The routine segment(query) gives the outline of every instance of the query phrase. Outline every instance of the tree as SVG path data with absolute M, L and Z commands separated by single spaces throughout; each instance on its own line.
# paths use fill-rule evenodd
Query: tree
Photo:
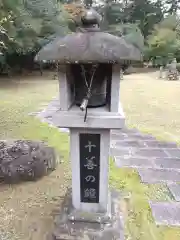
M 78 24 L 80 24 L 81 18 L 83 15 L 85 11 L 85 10 L 84 6 L 76 3 L 67 3 L 69 4 L 64 4 L 64 8 L 68 15 L 67 16 L 68 26 L 71 31 L 75 31 Z
M 165 13 L 167 13 L 172 15 L 173 14 L 177 14 L 178 10 L 180 10 L 180 0 L 165 0 L 164 3 L 164 5 L 166 5 Z
M 19 68 L 21 69 L 26 66 L 32 65 L 34 56 L 40 47 L 48 42 L 57 36 L 64 36 L 69 31 L 67 26 L 66 15 L 61 3 L 60 3 L 55 0 L 0 0 L 1 11 L 0 14 L 0 34 L 1 38 L 0 47 L 1 54 L 0 61 L 0 66 L 1 70 L 6 69 L 6 65 L 13 67 L 16 65 L 22 66 Z
M 63 10 L 59 4 L 54 0 L 48 1 L 50 0 L 1 0 L 1 7 L 3 10 L 3 16 L 5 19 L 9 19 L 8 14 L 11 13 L 11 17 L 10 21 L 3 22 L 2 26 L 8 34 L 11 39 L 14 41 L 8 44 L 8 52 L 15 52 L 13 51 L 25 53 L 33 50 L 43 42 L 41 41 L 47 39 L 54 34 L 60 35 L 64 35 L 67 31 L 67 25 L 65 19 L 65 15 L 63 14 Z
M 148 38 L 148 42 L 147 40 L 148 45 L 148 49 L 146 49 L 146 55 L 149 55 L 149 57 L 153 57 L 154 59 L 157 55 L 163 58 L 169 58 L 170 53 L 173 56 L 177 56 L 178 53 L 180 48 L 180 34 L 179 19 L 175 16 L 169 15 L 171 16 L 166 17 L 165 19 L 155 26 L 153 31 L 151 35 Z
M 154 24 L 158 23 L 163 17 L 163 15 L 161 3 L 160 1 L 152 2 L 149 0 L 134 0 L 129 3 L 129 5 L 124 10 L 125 13 L 124 13 L 126 21 L 131 23 L 139 21 L 139 26 L 145 38 L 148 36 L 153 28 Z
M 10 10 L 6 8 L 4 0 L 0 0 L 0 9 L 1 7 L 0 16 L 0 50 L 1 54 L 3 54 L 2 52 L 8 47 L 7 44 L 13 39 L 9 36 L 11 36 L 11 30 L 13 30 L 13 23 L 14 25 L 13 18 L 13 12 Z

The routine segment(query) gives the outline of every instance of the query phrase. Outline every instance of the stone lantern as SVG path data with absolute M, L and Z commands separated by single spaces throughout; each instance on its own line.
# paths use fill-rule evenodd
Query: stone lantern
M 112 215 L 111 202 L 111 196 L 108 185 L 109 162 L 110 150 L 110 129 L 122 129 L 125 123 L 125 118 L 120 101 L 120 77 L 121 67 L 124 61 L 141 61 L 142 57 L 141 51 L 136 47 L 125 41 L 124 37 L 118 37 L 101 31 L 99 27 L 100 17 L 94 11 L 88 10 L 82 20 L 82 24 L 75 33 L 72 33 L 62 38 L 58 38 L 48 44 L 40 50 L 36 57 L 37 61 L 48 60 L 54 60 L 59 62 L 59 70 L 58 74 L 59 82 L 59 108 L 49 116 L 53 125 L 59 128 L 69 128 L 70 132 L 70 158 L 72 170 L 72 208 L 68 215 L 68 219 L 72 221 L 97 222 L 104 224 L 111 220 Z M 107 238 L 110 239 L 120 239 L 118 238 Z
M 167 75 L 168 80 L 178 80 L 179 78 L 179 74 L 177 68 L 177 62 L 176 58 L 173 58 L 172 62 L 169 64 L 168 69 L 168 77 Z

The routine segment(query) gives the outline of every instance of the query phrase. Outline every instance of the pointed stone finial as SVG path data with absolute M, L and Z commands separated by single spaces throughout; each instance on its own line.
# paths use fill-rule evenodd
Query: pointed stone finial
M 85 16 L 82 16 L 81 20 L 82 24 L 86 26 L 89 25 L 99 25 L 102 19 L 102 16 L 93 9 L 88 9 L 84 15 Z

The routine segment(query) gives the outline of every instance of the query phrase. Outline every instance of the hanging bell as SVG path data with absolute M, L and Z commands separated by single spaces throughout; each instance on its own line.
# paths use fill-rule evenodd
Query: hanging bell
M 78 106 L 84 106 L 88 108 L 92 108 L 99 107 L 103 106 L 107 104 L 107 92 L 108 80 L 111 73 L 110 71 L 111 67 L 107 65 L 109 64 L 99 64 L 95 65 L 91 64 L 73 64 L 72 66 L 71 64 L 71 69 L 72 75 L 74 79 L 74 92 L 75 104 Z

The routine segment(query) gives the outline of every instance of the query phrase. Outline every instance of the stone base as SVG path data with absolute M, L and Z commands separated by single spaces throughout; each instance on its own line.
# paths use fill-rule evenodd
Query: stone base
M 120 209 L 120 200 L 121 194 L 115 191 L 111 191 L 111 195 L 110 209 L 110 213 L 104 214 L 103 213 L 89 214 L 76 211 L 72 208 L 71 195 L 72 194 L 68 193 L 63 205 L 62 210 L 57 216 L 55 220 L 55 229 L 52 235 L 52 239 L 55 240 L 103 240 L 124 240 L 123 225 L 122 213 Z
M 168 80 L 178 80 L 179 79 L 178 72 L 178 71 L 174 72 L 169 72 L 168 75 Z
M 97 223 L 102 224 L 109 223 L 112 217 L 112 209 L 111 211 L 112 205 L 111 207 L 112 203 L 111 199 L 112 197 L 112 193 L 109 193 L 108 200 L 107 212 L 86 212 L 77 210 L 72 207 L 69 210 L 68 219 L 71 221 L 87 222 L 92 223 Z

